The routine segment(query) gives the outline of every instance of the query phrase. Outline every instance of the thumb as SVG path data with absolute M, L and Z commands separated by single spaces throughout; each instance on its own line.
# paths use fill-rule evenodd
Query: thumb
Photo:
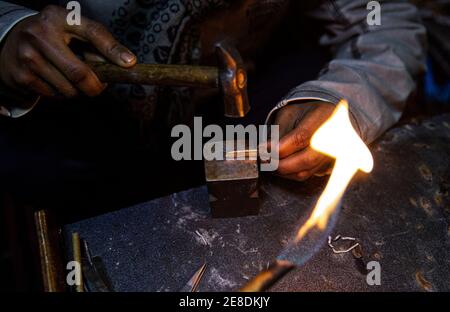
M 76 27 L 74 26 L 68 28 L 68 31 L 77 37 L 92 44 L 103 56 L 110 61 L 122 67 L 131 67 L 136 64 L 137 59 L 135 55 L 127 48 L 118 42 L 108 30 L 101 24 L 83 17 L 81 25 Z
M 280 158 L 284 158 L 309 146 L 311 138 L 315 131 L 319 128 L 322 123 L 326 121 L 334 110 L 334 106 L 327 103 L 309 103 L 304 105 L 305 109 L 297 112 L 297 118 L 294 126 L 295 128 L 290 131 L 280 140 L 279 151 Z

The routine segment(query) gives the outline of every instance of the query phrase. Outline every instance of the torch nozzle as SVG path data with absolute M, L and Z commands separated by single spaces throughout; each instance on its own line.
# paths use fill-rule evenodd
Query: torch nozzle
M 285 260 L 276 260 L 271 263 L 267 269 L 261 272 L 244 286 L 239 290 L 242 292 L 260 292 L 265 291 L 268 289 L 296 266 L 292 263 Z

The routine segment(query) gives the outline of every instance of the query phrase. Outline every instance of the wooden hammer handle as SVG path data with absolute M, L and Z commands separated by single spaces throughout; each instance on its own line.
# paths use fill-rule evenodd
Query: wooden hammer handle
M 211 88 L 218 88 L 219 84 L 219 71 L 217 67 L 182 65 L 145 64 L 137 64 L 130 68 L 123 68 L 114 64 L 98 62 L 88 62 L 88 64 L 96 74 L 102 82 L 111 83 L 141 84 L 152 85 L 183 86 Z

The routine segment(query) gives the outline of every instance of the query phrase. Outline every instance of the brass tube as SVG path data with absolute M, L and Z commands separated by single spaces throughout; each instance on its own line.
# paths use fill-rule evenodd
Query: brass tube
M 80 268 L 82 267 L 81 248 L 81 243 L 79 233 L 72 233 L 72 242 L 73 256 L 73 260 L 77 262 L 80 266 Z M 76 292 L 84 292 L 84 288 L 82 270 L 80 270 L 80 284 L 76 285 L 76 289 L 75 287 Z
M 289 261 L 277 260 L 270 264 L 268 269 L 261 272 L 244 286 L 239 291 L 246 292 L 260 292 L 265 291 L 271 287 L 275 283 L 296 266 Z
M 55 246 L 51 244 L 52 236 L 49 227 L 48 217 L 45 210 L 42 210 L 35 212 L 34 217 L 40 254 L 41 270 L 44 289 L 45 292 L 59 292 L 64 291 L 64 286 L 61 282 L 59 273 L 59 269 Z
M 137 64 L 130 68 L 124 68 L 110 63 L 94 62 L 88 62 L 88 64 L 101 81 L 108 83 L 116 83 L 139 84 L 154 85 L 185 86 L 211 88 L 218 88 L 219 84 L 219 69 L 216 67 L 181 65 L 147 64 Z

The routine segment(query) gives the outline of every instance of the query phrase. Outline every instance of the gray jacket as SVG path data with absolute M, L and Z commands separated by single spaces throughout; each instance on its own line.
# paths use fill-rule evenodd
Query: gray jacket
M 327 1 L 314 1 L 321 4 L 312 6 L 310 10 L 298 13 L 306 14 L 319 20 L 324 24 L 326 30 L 319 42 L 333 51 L 334 59 L 322 70 L 317 79 L 300 85 L 292 90 L 277 104 L 268 117 L 269 123 L 276 110 L 294 101 L 303 101 L 320 100 L 336 104 L 341 98 L 348 101 L 351 113 L 358 132 L 366 143 L 370 143 L 399 120 L 407 101 L 415 90 L 417 77 L 425 71 L 425 57 L 426 35 L 425 28 L 421 25 L 416 8 L 406 1 L 381 1 L 381 25 L 369 25 L 367 21 L 368 12 L 367 1 L 361 0 L 331 0 Z M 90 0 L 81 1 L 83 14 L 102 22 L 127 46 L 134 44 L 127 42 L 131 36 L 118 32 L 114 22 L 120 21 L 123 25 L 125 19 L 135 17 L 130 11 L 137 10 L 142 3 L 146 4 L 154 19 L 163 18 L 163 11 L 174 15 L 180 26 L 186 24 L 187 18 L 171 9 L 177 5 L 179 9 L 191 1 L 167 1 L 166 5 L 155 5 L 149 9 L 148 1 L 138 0 Z M 24 18 L 37 12 L 0 1 L 0 41 L 15 24 Z M 140 62 L 175 62 L 180 59 L 169 58 L 173 55 L 172 50 L 156 51 L 150 42 L 146 49 L 138 42 L 139 46 L 131 50 L 137 53 Z M 0 113 L 13 117 L 20 116 L 31 108 L 21 108 L 6 102 L 0 98 Z M 242 0 L 250 5 L 267 6 L 275 6 L 288 0 L 257 1 Z M 196 62 L 192 57 L 181 59 L 181 62 Z M 163 37 L 160 42 L 166 42 L 169 38 Z M 204 1 L 192 1 L 192 3 L 208 3 Z M 123 8 L 122 17 L 116 18 Z M 154 34 L 146 34 L 148 39 Z M 168 54 L 168 58 L 160 57 Z M 63 4 L 68 1 L 59 1 Z

